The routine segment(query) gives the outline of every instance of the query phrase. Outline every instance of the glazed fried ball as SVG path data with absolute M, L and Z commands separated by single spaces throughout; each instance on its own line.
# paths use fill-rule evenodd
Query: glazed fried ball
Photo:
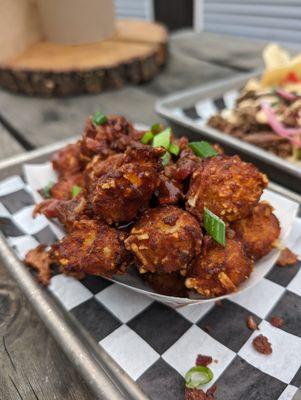
M 80 142 L 76 142 L 76 143 L 68 145 L 54 154 L 52 158 L 52 163 L 54 170 L 58 173 L 60 177 L 68 177 L 76 174 L 81 171 L 83 167 L 80 156 Z
M 114 154 L 104 160 L 103 161 L 99 155 L 94 156 L 91 160 L 87 165 L 84 172 L 84 176 L 85 188 L 87 189 L 88 193 L 92 193 L 94 191 L 96 182 L 100 177 L 121 166 L 125 159 L 125 154 L 120 153 Z
M 193 173 L 187 195 L 187 199 L 186 208 L 198 218 L 202 221 L 203 217 L 204 207 L 206 207 L 225 221 L 229 222 L 245 218 L 255 206 L 258 202 L 261 195 L 268 182 L 267 177 L 258 170 L 254 165 L 244 162 L 237 156 L 227 156 L 221 155 L 214 157 L 205 159 L 197 170 Z
M 237 237 L 241 239 L 245 247 L 247 253 L 249 257 L 252 257 L 257 260 L 268 254 L 273 249 L 273 244 L 280 235 L 280 225 L 278 219 L 273 213 L 273 207 L 268 202 L 262 201 L 254 208 L 249 216 L 233 223 L 231 227 L 236 233 Z
M 91 197 L 93 209 L 95 215 L 104 219 L 108 224 L 129 222 L 148 207 L 151 198 L 158 185 L 158 172 L 161 167 L 161 162 L 160 157 L 164 154 L 165 150 L 161 148 L 153 148 L 149 146 L 139 145 L 135 148 L 128 149 L 126 159 L 122 165 L 101 176 L 95 183 L 95 189 Z
M 130 260 L 130 256 L 123 245 L 124 233 L 94 220 L 82 220 L 75 223 L 75 228 L 70 234 L 66 236 L 59 242 L 52 246 L 53 257 L 56 261 L 64 270 L 71 271 L 79 271 L 94 275 L 103 275 L 110 276 L 117 273 L 125 273 Z
M 252 261 L 246 255 L 243 245 L 239 240 L 227 238 L 226 246 L 224 247 L 216 242 L 210 236 L 205 236 L 203 242 L 201 253 L 196 259 L 191 270 L 188 273 L 185 283 L 187 288 L 194 289 L 203 296 L 208 297 L 213 297 L 222 295 L 233 292 L 237 289 L 238 285 L 248 278 L 252 270 Z
M 181 271 L 184 273 L 190 263 L 195 256 L 199 254 L 201 245 L 202 233 L 199 224 L 193 216 L 186 212 L 174 206 L 165 206 L 147 210 L 141 218 L 132 229 L 130 236 L 126 239 L 125 244 L 126 248 L 134 254 L 139 269 L 141 273 L 148 271 L 152 272 L 169 273 L 175 271 Z

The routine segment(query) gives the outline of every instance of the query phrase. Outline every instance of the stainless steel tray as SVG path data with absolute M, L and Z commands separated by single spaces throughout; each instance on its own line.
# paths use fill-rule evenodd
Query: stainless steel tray
M 108 400 L 122 400 L 126 399 L 145 400 L 149 399 L 133 381 L 101 347 L 96 343 L 85 329 L 68 313 L 58 303 L 50 293 L 39 284 L 25 266 L 17 258 L 7 243 L 3 235 L 0 231 L 0 257 L 9 272 L 21 288 L 40 317 L 64 351 L 72 363 L 83 377 L 95 395 L 97 399 Z M 69 142 L 74 141 L 72 140 L 61 142 L 9 159 L 0 162 L 0 180 L 4 179 L 15 174 L 22 175 L 22 163 L 29 163 L 48 161 L 51 154 Z
M 97 343 L 83 327 L 67 312 L 63 308 L 47 290 L 40 286 L 25 266 L 17 258 L 12 250 L 8 245 L 4 236 L 0 232 L 0 257 L 9 272 L 24 292 L 38 314 L 71 361 L 86 381 L 97 399 L 112 400 L 130 399 L 135 400 L 150 400 L 139 387 Z M 68 143 L 74 141 L 74 137 L 72 140 L 61 142 L 9 159 L 0 162 L 0 181 L 15 174 L 22 175 L 22 163 L 40 163 L 48 160 L 52 153 Z M 270 184 L 271 189 L 301 203 L 301 196 L 275 184 Z
M 220 143 L 228 154 L 239 154 L 246 160 L 257 164 L 261 170 L 265 171 L 272 180 L 298 193 L 301 193 L 301 168 L 255 146 L 238 139 L 225 134 L 206 125 L 201 126 L 195 119 L 189 117 L 189 112 L 193 111 L 195 104 L 203 100 L 223 99 L 223 94 L 231 90 L 238 90 L 242 88 L 248 79 L 259 76 L 260 71 L 258 70 L 249 74 L 243 74 L 231 79 L 222 80 L 173 94 L 162 99 L 156 103 L 156 111 L 159 115 L 168 120 L 174 130 L 176 135 L 185 135 L 194 140 L 206 139 L 207 140 Z

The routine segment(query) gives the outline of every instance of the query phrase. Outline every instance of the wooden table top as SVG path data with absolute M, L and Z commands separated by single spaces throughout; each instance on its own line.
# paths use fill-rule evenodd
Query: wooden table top
M 154 111 L 154 103 L 159 97 L 187 88 L 230 76 L 262 66 L 261 55 L 264 44 L 230 36 L 207 33 L 199 34 L 186 29 L 170 36 L 170 54 L 168 64 L 161 74 L 149 83 L 138 86 L 127 86 L 120 90 L 106 92 L 102 94 L 61 99 L 42 99 L 19 96 L 0 90 L 0 160 L 74 135 L 80 135 L 87 115 L 91 114 L 100 109 L 105 113 L 121 114 L 133 121 L 147 124 L 151 124 L 159 120 Z M 7 400 L 25 399 L 30 400 L 86 400 L 96 398 L 89 391 L 86 385 L 50 335 L 14 282 L 10 278 L 4 267 L 0 264 L 0 347 L 0 358 L 2 362 L 0 385 L 0 399 Z

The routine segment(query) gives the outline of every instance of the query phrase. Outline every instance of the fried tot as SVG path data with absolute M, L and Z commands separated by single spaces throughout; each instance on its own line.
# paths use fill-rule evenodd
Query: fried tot
M 124 273 L 129 265 L 130 259 L 130 253 L 126 251 L 123 243 L 124 233 L 94 220 L 83 220 L 74 223 L 74 227 L 73 231 L 59 242 L 52 246 L 52 257 L 64 270 L 71 271 L 79 271 L 94 275 L 101 275 L 110 276 L 117 273 Z
M 280 225 L 278 219 L 273 213 L 273 208 L 267 201 L 262 201 L 254 208 L 249 216 L 233 223 L 232 222 L 231 228 L 235 231 L 237 236 L 241 239 L 245 247 L 247 253 L 249 257 L 252 257 L 257 260 L 268 254 L 273 249 L 273 245 L 280 234 Z
M 203 220 L 204 206 L 227 222 L 235 221 L 246 217 L 257 204 L 262 193 L 268 182 L 267 177 L 258 170 L 254 165 L 244 162 L 237 156 L 227 156 L 221 155 L 203 160 L 201 166 L 193 173 L 187 197 L 186 208 L 198 218 L 201 222 Z
M 142 273 L 148 271 L 152 272 L 169 273 L 175 271 L 180 271 L 185 272 L 193 258 L 199 254 L 201 245 L 202 235 L 201 229 L 195 218 L 190 214 L 174 206 L 166 206 L 153 209 L 147 210 L 141 218 L 132 229 L 130 236 L 126 239 L 125 244 L 126 248 L 134 254 L 139 269 Z
M 161 166 L 161 162 L 160 157 L 164 154 L 165 150 L 161 148 L 153 148 L 149 146 L 145 146 L 141 144 L 134 148 L 130 148 L 126 153 L 126 157 L 122 165 L 105 174 L 98 179 L 95 184 L 95 189 L 91 197 L 92 204 L 95 215 L 104 219 L 108 224 L 129 222 L 135 218 L 141 212 L 148 208 L 149 202 L 155 191 L 159 183 L 158 172 Z
M 216 242 L 210 236 L 205 236 L 203 242 L 201 253 L 196 259 L 190 271 L 188 272 L 185 284 L 187 288 L 196 290 L 200 294 L 205 297 L 213 297 L 222 295 L 236 291 L 238 285 L 248 278 L 252 270 L 252 261 L 246 255 L 243 245 L 239 240 L 227 238 L 226 246 L 224 247 Z

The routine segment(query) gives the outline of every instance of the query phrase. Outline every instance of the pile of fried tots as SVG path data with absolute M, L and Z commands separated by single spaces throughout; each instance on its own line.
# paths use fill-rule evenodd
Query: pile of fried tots
M 66 146 L 52 157 L 53 167 L 58 175 L 58 181 L 45 191 L 41 190 L 46 198 L 36 206 L 34 213 L 57 219 L 64 227 L 67 235 L 48 249 L 41 245 L 27 254 L 25 262 L 38 271 L 38 277 L 43 284 L 49 283 L 53 266 L 58 265 L 61 271 L 81 277 L 85 274 L 108 276 L 126 273 L 128 268 L 134 265 L 150 286 L 160 293 L 186 297 L 188 290 L 194 290 L 204 297 L 214 297 L 235 291 L 240 284 L 250 276 L 254 262 L 269 253 L 275 245 L 280 233 L 279 223 L 270 204 L 259 199 L 269 180 L 254 165 L 244 162 L 237 156 L 225 156 L 218 145 L 213 145 L 216 155 L 204 157 L 196 155 L 186 137 L 175 138 L 171 132 L 169 149 L 154 145 L 156 136 L 165 130 L 163 126 L 155 125 L 150 132 L 138 131 L 122 116 L 88 117 L 82 138 L 78 142 Z M 208 210 L 224 222 L 226 227 L 225 244 L 219 244 L 204 228 L 204 209 Z

